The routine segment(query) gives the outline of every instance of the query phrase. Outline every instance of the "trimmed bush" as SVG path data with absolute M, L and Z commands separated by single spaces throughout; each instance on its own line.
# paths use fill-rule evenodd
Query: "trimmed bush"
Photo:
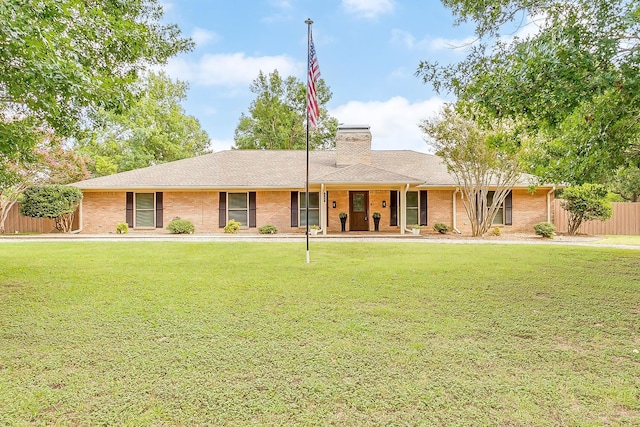
M 118 223 L 116 227 L 116 233 L 119 234 L 127 234 L 129 230 L 128 224 L 126 223 Z
M 495 237 L 501 236 L 502 233 L 500 228 L 497 226 L 494 227 L 487 233 L 491 236 L 497 236 Z
M 237 233 L 240 228 L 241 224 L 238 222 L 234 220 L 229 220 L 227 224 L 224 228 L 224 233 L 230 234 L 234 234 Z
M 258 228 L 258 230 L 260 234 L 277 234 L 277 229 L 275 226 L 271 225 L 266 225 Z
M 534 230 L 536 234 L 546 238 L 552 238 L 555 234 L 556 229 L 554 225 L 548 222 L 541 222 L 534 225 Z
M 35 218 L 48 218 L 55 220 L 55 226 L 58 231 L 66 233 L 71 231 L 75 211 L 83 197 L 80 188 L 63 185 L 43 185 L 41 186 L 33 186 L 24 191 L 21 209 L 21 214 L 28 217 Z
M 177 217 L 175 218 L 168 224 L 167 229 L 173 234 L 191 234 L 195 231 L 195 227 L 192 222 L 188 220 L 184 220 Z
M 435 231 L 436 231 L 442 234 L 445 234 L 451 230 L 451 228 L 445 224 L 443 223 L 435 223 L 433 227 Z

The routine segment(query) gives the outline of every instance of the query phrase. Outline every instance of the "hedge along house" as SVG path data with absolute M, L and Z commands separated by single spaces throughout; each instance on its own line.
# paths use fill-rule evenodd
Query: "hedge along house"
M 178 217 L 192 221 L 199 233 L 218 233 L 232 219 L 240 222 L 244 230 L 257 232 L 257 228 L 266 225 L 275 225 L 280 233 L 304 233 L 306 229 L 306 152 L 298 150 L 229 150 L 74 183 L 85 194 L 80 209 L 80 231 L 87 233 L 113 233 L 118 223 L 127 222 L 133 232 L 156 231 L 163 229 L 172 219 Z M 369 126 L 340 126 L 336 138 L 336 149 L 329 151 L 311 151 L 309 161 L 309 223 L 320 227 L 323 233 L 341 231 L 340 212 L 347 213 L 346 232 L 368 232 L 374 230 L 373 212 L 381 213 L 379 231 L 403 234 L 413 225 L 432 226 L 439 221 L 462 232 L 470 232 L 470 225 L 461 199 L 462 193 L 438 156 L 405 150 L 372 150 Z M 494 222 L 506 231 L 531 231 L 534 223 L 551 220 L 552 187 L 539 187 L 532 193 L 528 191 L 529 183 L 525 177 L 511 191 Z

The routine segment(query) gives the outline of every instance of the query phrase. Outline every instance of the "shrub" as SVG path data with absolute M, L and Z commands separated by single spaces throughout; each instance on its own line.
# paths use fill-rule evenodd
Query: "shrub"
M 168 224 L 167 229 L 173 234 L 191 234 L 195 231 L 195 227 L 191 221 L 187 220 L 180 219 L 179 217 L 176 217 Z
M 224 228 L 224 233 L 230 234 L 234 234 L 237 233 L 240 228 L 241 224 L 238 222 L 234 220 L 229 220 L 227 224 Z
M 80 188 L 63 185 L 44 185 L 31 187 L 24 191 L 21 209 L 22 215 L 34 218 L 46 218 L 53 219 L 57 230 L 63 232 L 69 232 L 72 226 L 74 213 L 80 202 L 83 196 Z
M 128 224 L 126 223 L 118 223 L 116 226 L 116 233 L 119 234 L 127 234 L 129 230 Z
M 569 212 L 568 219 L 568 235 L 575 235 L 581 224 L 586 221 L 595 220 L 603 221 L 612 217 L 612 208 L 610 203 L 607 199 L 608 190 L 602 185 L 598 184 L 584 184 L 580 186 L 574 186 L 564 189 L 562 196 L 561 207 Z
M 259 227 L 258 230 L 260 234 L 277 234 L 277 229 L 275 226 L 271 225 L 264 225 L 266 226 Z
M 451 230 L 451 228 L 445 224 L 443 223 L 435 223 L 433 227 L 436 231 L 442 234 L 446 234 L 447 232 Z
M 379 212 L 375 212 L 372 214 L 372 218 L 376 219 L 380 219 L 381 218 L 381 214 Z
M 501 236 L 502 233 L 500 227 L 496 226 L 491 229 L 488 234 L 491 236 Z
M 536 234 L 546 238 L 552 238 L 555 234 L 556 229 L 554 225 L 548 222 L 541 222 L 534 225 L 534 230 Z

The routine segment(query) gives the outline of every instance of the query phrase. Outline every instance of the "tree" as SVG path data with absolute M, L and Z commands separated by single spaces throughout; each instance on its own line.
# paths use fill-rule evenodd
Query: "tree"
M 82 193 L 80 189 L 76 187 L 54 184 L 35 186 L 30 187 L 24 191 L 21 209 L 22 215 L 34 218 L 45 218 L 54 219 L 57 230 L 65 233 L 71 231 L 73 221 L 74 213 L 82 198 Z
M 489 129 L 480 127 L 476 122 L 455 109 L 453 105 L 446 105 L 437 117 L 423 121 L 420 126 L 423 132 L 432 139 L 427 140 L 434 147 L 436 155 L 441 157 L 448 170 L 455 178 L 463 193 L 462 201 L 471 224 L 473 236 L 482 236 L 489 230 L 497 213 L 511 189 L 521 175 L 520 160 L 521 148 L 513 126 L 494 121 Z M 494 191 L 491 203 L 487 203 L 489 191 Z
M 8 214 L 24 191 L 31 186 L 45 183 L 60 184 L 65 184 L 85 179 L 90 175 L 85 164 L 85 159 L 73 151 L 65 148 L 58 141 L 49 139 L 41 142 L 29 155 L 18 156 L 12 159 L 4 158 L 3 166 L 0 170 L 0 233 L 5 233 L 5 224 Z
M 537 143 L 531 153 L 538 153 L 529 159 L 534 173 L 549 181 L 576 183 L 602 181 L 632 157 L 640 159 L 640 55 L 640 6 L 636 0 L 574 0 L 490 0 L 479 2 L 464 0 L 442 0 L 458 17 L 458 22 L 475 21 L 478 42 L 461 63 L 445 65 L 425 61 L 420 64 L 417 73 L 424 81 L 432 84 L 437 91 L 450 91 L 462 102 L 474 102 L 487 117 L 512 117 L 527 124 L 529 133 Z M 506 41 L 513 32 L 512 24 L 531 17 L 538 31 L 531 35 Z
M 631 202 L 636 202 L 640 201 L 640 167 L 627 167 L 618 171 L 618 172 L 613 182 L 613 192 L 617 193 L 623 198 Z
M 78 149 L 93 159 L 92 172 L 98 176 L 111 174 L 195 156 L 208 152 L 210 140 L 206 132 L 202 129 L 198 120 L 194 117 L 186 114 L 181 104 L 186 98 L 188 84 L 178 80 L 174 81 L 163 72 L 156 74 L 150 74 L 141 82 L 139 90 L 140 96 L 130 109 L 119 113 L 104 110 L 100 110 L 96 115 L 99 126 L 92 137 L 77 141 Z
M 604 185 L 597 184 L 583 184 L 583 185 L 569 187 L 563 190 L 562 195 L 561 207 L 568 211 L 568 234 L 574 235 L 580 226 L 584 221 L 597 220 L 603 221 L 609 219 L 612 215 L 612 208 L 610 203 L 607 199 L 608 192 Z
M 0 153 L 11 159 L 19 151 L 29 151 L 35 144 L 32 134 L 45 130 L 54 130 L 57 136 L 65 137 L 79 134 L 87 124 L 88 110 L 100 108 L 110 111 L 123 111 L 134 99 L 131 87 L 141 71 L 152 65 L 165 63 L 168 58 L 180 52 L 191 49 L 192 41 L 181 38 L 178 26 L 162 24 L 162 9 L 157 0 L 92 0 L 42 0 L 37 2 L 26 0 L 7 0 L 0 3 L 0 132 Z
M 304 83 L 291 76 L 283 80 L 276 69 L 274 72 L 266 75 L 261 71 L 250 87 L 256 98 L 249 107 L 249 116 L 242 113 L 234 137 L 236 149 L 306 149 L 306 130 L 305 126 L 306 110 L 306 87 Z M 309 142 L 310 149 L 326 149 L 334 147 L 338 121 L 329 115 L 325 106 L 332 96 L 329 88 L 321 78 L 316 86 L 320 108 L 320 115 L 317 128 L 310 129 Z

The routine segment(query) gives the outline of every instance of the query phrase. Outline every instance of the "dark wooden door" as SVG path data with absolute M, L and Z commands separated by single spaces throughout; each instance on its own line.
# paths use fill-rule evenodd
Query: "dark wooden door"
M 369 204 L 369 193 L 366 191 L 351 191 L 349 194 L 350 211 L 349 216 L 349 231 L 369 231 L 369 214 L 368 210 Z

